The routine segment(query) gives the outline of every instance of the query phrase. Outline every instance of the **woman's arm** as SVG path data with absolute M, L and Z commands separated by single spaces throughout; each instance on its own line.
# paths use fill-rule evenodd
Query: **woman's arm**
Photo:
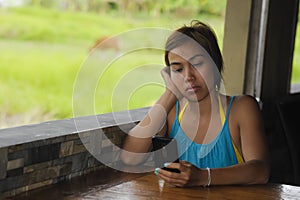
M 166 84 L 166 90 L 144 118 L 144 119 L 130 131 L 124 143 L 123 150 L 121 153 L 121 160 L 126 164 L 131 165 L 135 165 L 140 163 L 144 161 L 145 157 L 145 153 L 149 151 L 151 147 L 152 136 L 157 134 L 162 135 L 167 132 L 167 127 L 166 122 L 168 113 L 174 106 L 176 102 L 178 94 L 177 90 L 173 83 L 171 82 L 169 74 L 166 67 L 161 72 L 163 77 Z
M 222 168 L 210 169 L 211 185 L 247 184 L 262 184 L 267 182 L 269 177 L 269 160 L 267 146 L 263 128 L 262 120 L 258 104 L 254 98 L 247 96 L 237 97 L 231 111 L 232 118 L 229 123 L 239 131 L 240 141 L 240 149 L 242 150 L 242 154 L 245 161 L 244 163 Z M 181 187 L 185 186 L 204 185 L 208 185 L 208 170 L 204 169 L 200 169 L 188 164 L 182 162 L 180 163 L 173 163 L 167 166 L 171 168 L 176 168 L 182 171 L 181 174 L 170 173 L 170 172 L 160 169 L 158 175 L 170 183 Z
M 156 169 L 155 172 L 159 177 L 163 179 L 167 182 L 173 185 L 180 187 L 198 186 L 221 185 L 234 185 L 241 184 L 239 185 L 254 184 L 263 184 L 267 183 L 269 174 L 268 164 L 261 160 L 251 160 L 244 163 L 222 168 L 209 169 L 200 169 L 194 166 L 189 163 L 184 161 L 180 161 L 180 163 L 171 163 L 166 166 L 169 168 L 179 169 L 182 173 L 174 173 L 161 169 Z
M 135 165 L 143 162 L 145 158 L 145 154 L 141 154 L 149 151 L 151 147 L 152 136 L 157 134 L 161 135 L 166 132 L 166 124 L 167 114 L 175 103 L 176 101 L 176 97 L 173 93 L 168 90 L 167 89 L 157 102 L 150 110 L 143 120 L 138 124 L 131 130 L 130 130 L 128 135 L 124 143 L 123 150 L 121 154 L 121 159 L 125 164 L 130 165 Z
M 240 138 L 240 147 L 245 163 L 240 165 L 241 171 L 236 171 L 242 173 L 242 177 L 240 181 L 241 184 L 245 184 L 264 183 L 268 181 L 269 175 L 269 161 L 268 146 L 266 140 L 261 113 L 257 101 L 253 97 L 246 95 L 244 96 L 236 97 L 235 104 L 232 108 L 232 122 L 234 126 L 232 131 L 236 131 Z M 235 177 L 238 184 L 238 177 Z

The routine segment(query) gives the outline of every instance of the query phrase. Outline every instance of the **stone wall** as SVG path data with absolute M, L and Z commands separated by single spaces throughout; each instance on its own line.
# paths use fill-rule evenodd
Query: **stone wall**
M 98 161 L 86 148 L 88 144 L 84 139 L 89 138 L 97 147 L 99 155 L 108 157 L 117 156 L 111 152 L 116 152 L 121 145 L 128 131 L 145 115 L 148 110 L 147 108 L 143 108 L 135 110 L 116 113 L 110 113 L 101 115 L 46 122 L 39 124 L 31 125 L 0 130 L 0 198 L 11 196 L 34 189 L 55 183 L 88 173 L 107 166 Z M 114 164 L 117 158 L 111 158 L 110 164 Z

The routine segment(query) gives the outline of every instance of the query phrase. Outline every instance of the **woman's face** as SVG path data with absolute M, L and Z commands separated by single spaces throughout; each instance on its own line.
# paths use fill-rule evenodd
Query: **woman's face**
M 170 65 L 171 79 L 184 97 L 191 101 L 200 101 L 209 95 L 209 91 L 215 88 L 214 80 L 214 76 L 213 72 L 216 67 L 209 55 L 204 48 L 199 45 L 195 45 L 194 43 L 189 42 L 170 51 L 168 55 Z

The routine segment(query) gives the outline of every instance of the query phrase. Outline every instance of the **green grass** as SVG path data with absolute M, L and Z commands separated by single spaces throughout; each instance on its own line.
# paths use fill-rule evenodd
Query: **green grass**
M 191 18 L 176 18 L 169 16 L 161 16 L 157 18 L 150 18 L 143 15 L 126 17 L 117 15 L 64 12 L 31 7 L 19 7 L 21 8 L 0 9 L 0 102 L 1 112 L 0 116 L 1 122 L 0 127 L 11 126 L 41 121 L 73 117 L 72 102 L 73 91 L 77 75 L 83 67 L 94 59 L 88 56 L 87 50 L 99 36 L 104 35 L 113 36 L 135 28 L 152 27 L 163 27 L 173 29 L 189 22 Z M 162 83 L 159 70 L 163 65 L 163 57 L 162 52 L 150 51 L 137 51 L 115 60 L 99 81 L 95 87 L 94 102 L 87 102 L 88 104 L 93 103 L 95 113 L 102 113 L 125 109 L 131 109 L 151 105 L 159 96 L 164 88 L 156 84 L 149 84 L 142 87 L 133 87 L 141 83 L 140 80 L 148 80 L 150 76 L 154 82 Z M 220 39 L 223 34 L 223 23 L 221 18 L 208 16 L 197 17 L 214 27 Z M 98 66 L 102 62 L 98 60 L 94 63 Z M 133 76 L 138 77 L 135 81 Z
M 299 83 L 300 83 L 300 23 L 298 23 L 297 28 L 295 44 L 294 49 L 293 62 L 292 75 L 291 82 L 292 84 Z
M 103 58 L 97 57 L 97 53 L 88 57 L 87 49 L 102 35 L 111 36 L 138 28 L 151 27 L 160 27 L 174 29 L 188 23 L 194 17 L 190 16 L 180 17 L 168 15 L 169 16 L 150 17 L 144 13 L 140 13 L 123 16 L 116 13 L 104 14 L 65 12 L 34 7 L 19 7 L 6 9 L 0 8 L 0 109 L 0 127 L 13 126 L 47 120 L 60 119 L 73 117 L 72 98 L 74 87 L 78 73 L 83 73 L 83 69 L 90 65 L 92 70 L 83 78 L 88 80 L 91 76 L 95 75 L 95 85 L 86 85 L 92 92 L 90 99 L 83 99 L 79 106 L 82 110 L 80 114 L 104 113 L 147 106 L 153 104 L 163 90 L 162 81 L 159 71 L 163 65 L 163 59 L 162 52 L 156 51 L 138 51 L 129 53 L 115 60 L 109 65 L 103 65 Z M 300 29 L 297 32 L 293 64 L 292 83 L 300 83 L 300 42 Z M 196 18 L 211 25 L 215 30 L 218 37 L 220 46 L 222 47 L 223 29 L 223 18 L 201 15 Z M 137 40 L 129 40 L 137 43 L 144 38 L 141 34 Z
M 55 113 L 58 118 L 69 117 L 71 108 L 70 101 L 71 103 L 72 88 L 75 77 L 80 64 L 84 57 L 84 49 L 68 45 L 50 44 L 27 42 L 4 41 L 0 41 L 1 46 L 0 49 L 1 53 L 0 58 L 0 78 L 1 86 L 0 103 L 2 108 L 4 108 L 9 115 L 25 112 L 36 109 L 37 106 L 41 111 L 46 113 L 49 112 Z

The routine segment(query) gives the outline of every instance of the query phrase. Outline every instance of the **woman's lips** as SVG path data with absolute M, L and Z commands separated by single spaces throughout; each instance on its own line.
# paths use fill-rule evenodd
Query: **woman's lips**
M 189 92 L 193 92 L 193 93 L 197 92 L 202 88 L 199 86 L 191 86 L 187 88 L 186 91 Z

